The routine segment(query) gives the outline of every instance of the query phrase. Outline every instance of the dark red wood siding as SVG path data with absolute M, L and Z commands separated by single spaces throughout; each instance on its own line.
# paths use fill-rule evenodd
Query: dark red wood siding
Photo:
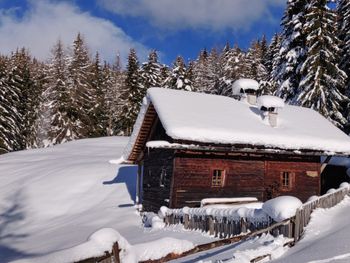
M 193 158 L 176 157 L 174 165 L 173 193 L 171 203 L 173 207 L 192 206 L 198 206 L 201 199 L 212 197 L 256 197 L 262 200 L 264 188 L 264 161 L 231 160 L 219 159 Z M 212 174 L 214 169 L 225 170 L 225 182 L 223 187 L 212 187 L 211 182 Z
M 265 191 L 264 199 L 266 199 L 280 195 L 290 195 L 298 197 L 301 201 L 305 202 L 311 195 L 320 195 L 320 163 L 315 160 L 315 162 L 297 162 L 289 161 L 291 162 L 281 161 L 266 161 L 266 169 L 265 184 L 267 191 L 273 186 L 278 190 L 271 196 L 267 196 Z M 295 180 L 291 189 L 285 190 L 281 185 L 281 172 L 289 172 L 295 175 Z M 317 176 L 314 175 L 317 173 Z
M 256 197 L 261 201 L 281 195 L 293 195 L 305 201 L 312 195 L 318 195 L 320 192 L 320 180 L 319 176 L 320 164 L 317 158 L 307 158 L 310 160 L 290 161 L 287 156 L 282 158 L 276 154 L 274 161 L 270 155 L 267 159 L 263 156 L 249 160 L 229 159 L 221 159 L 181 157 L 176 157 L 174 162 L 173 185 L 171 200 L 171 207 L 198 206 L 201 199 L 212 197 Z M 214 169 L 225 170 L 225 183 L 223 187 L 211 187 L 211 179 Z M 289 189 L 284 189 L 281 185 L 281 173 L 288 172 L 293 174 L 293 186 Z

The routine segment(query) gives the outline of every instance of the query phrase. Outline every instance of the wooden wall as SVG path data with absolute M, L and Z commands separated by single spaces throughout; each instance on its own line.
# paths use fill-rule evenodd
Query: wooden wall
M 317 157 L 312 160 L 299 160 L 301 161 L 289 160 L 287 156 L 282 158 L 278 156 L 273 157 L 246 158 L 210 158 L 176 157 L 174 164 L 174 172 L 173 193 L 171 199 L 171 207 L 198 206 L 201 199 L 211 197 L 255 197 L 263 201 L 267 199 L 281 195 L 293 195 L 305 201 L 312 195 L 318 195 L 320 191 L 320 182 L 319 175 L 320 165 Z M 226 170 L 225 187 L 211 187 L 211 177 L 214 169 Z M 293 173 L 295 177 L 294 187 L 290 189 L 283 189 L 281 186 L 281 171 Z M 316 177 L 307 176 L 307 171 L 312 171 L 311 176 L 317 172 Z

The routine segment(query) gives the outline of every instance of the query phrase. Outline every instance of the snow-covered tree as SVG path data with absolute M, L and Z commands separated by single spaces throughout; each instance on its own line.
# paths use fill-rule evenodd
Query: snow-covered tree
M 68 70 L 69 74 L 68 85 L 69 95 L 73 100 L 68 112 L 69 117 L 71 121 L 68 128 L 70 139 L 83 138 L 87 137 L 92 131 L 93 126 L 89 117 L 94 108 L 93 93 L 90 81 L 91 77 L 91 62 L 85 42 L 80 33 L 79 33 L 73 43 L 73 52 L 70 59 Z
M 282 34 L 282 41 L 279 52 L 279 59 L 273 74 L 273 78 L 278 84 L 278 88 L 276 92 L 276 95 L 281 97 L 291 103 L 295 103 L 295 99 L 297 94 L 297 90 L 301 78 L 300 67 L 305 60 L 306 50 L 306 39 L 307 35 L 304 29 L 306 25 L 305 22 L 305 8 L 307 4 L 307 1 L 301 0 L 289 0 L 287 3 L 287 7 L 282 20 L 283 31 Z
M 51 56 L 47 70 L 47 78 L 46 89 L 44 95 L 45 104 L 50 117 L 50 128 L 48 134 L 48 138 L 46 145 L 62 143 L 73 139 L 72 134 L 73 128 L 75 121 L 71 112 L 74 107 L 73 102 L 73 95 L 69 87 L 68 75 L 68 59 L 62 43 L 59 39 L 58 41 L 52 49 L 51 52 Z
M 192 85 L 192 80 L 188 76 L 193 74 L 192 68 L 191 67 L 191 71 L 188 71 L 185 64 L 184 59 L 180 56 L 178 56 L 173 64 L 173 67 L 170 75 L 166 81 L 165 82 L 165 86 L 166 88 L 177 89 L 181 90 L 194 91 L 194 89 Z
M 126 73 L 125 84 L 125 89 L 122 95 L 123 100 L 126 102 L 123 106 L 122 115 L 122 129 L 126 135 L 130 135 L 132 131 L 134 123 L 136 119 L 139 112 L 142 100 L 146 93 L 144 86 L 142 85 L 140 73 L 139 64 L 135 49 L 131 49 L 128 57 L 128 61 Z
M 341 53 L 340 68 L 347 74 L 347 78 L 345 86 L 346 89 L 345 93 L 350 99 L 350 1 L 346 0 L 340 0 L 337 7 L 338 18 L 339 20 L 338 24 L 339 34 L 339 38 L 341 42 Z M 345 111 L 345 115 L 347 118 L 347 132 L 350 132 L 350 108 L 348 104 Z
M 263 94 L 267 94 L 271 95 L 275 93 L 277 89 L 277 83 L 274 77 L 273 76 L 278 63 L 280 60 L 279 52 L 281 44 L 281 39 L 280 35 L 276 33 L 272 38 L 271 42 L 267 50 L 265 60 L 265 66 L 267 73 L 268 77 L 268 81 L 260 83 L 260 93 Z
M 107 124 L 108 120 L 107 113 L 107 108 L 105 96 L 106 96 L 107 84 L 104 79 L 105 76 L 102 69 L 100 61 L 100 57 L 97 51 L 94 60 L 91 67 L 90 84 L 92 89 L 91 98 L 94 103 L 93 108 L 89 112 L 90 132 L 89 137 L 99 137 L 107 135 Z
M 161 87 L 162 83 L 162 73 L 161 71 L 162 67 L 160 63 L 158 61 L 158 57 L 157 53 L 154 49 L 153 51 L 151 51 L 148 57 L 148 61 L 144 63 L 143 64 L 141 70 L 141 76 L 144 87 L 147 91 L 148 88 L 155 87 Z
M 17 108 L 19 103 L 19 90 L 17 87 L 9 85 L 8 76 L 8 71 L 10 62 L 8 58 L 0 55 L 0 154 L 8 152 L 14 150 L 19 150 L 20 146 L 17 139 L 17 136 L 20 132 L 20 120 L 18 114 Z
M 347 98 L 344 95 L 344 87 L 346 76 L 345 72 L 339 69 L 338 65 L 340 48 L 338 48 L 339 44 L 339 40 L 336 34 L 337 30 L 336 25 L 336 14 L 328 8 L 326 0 L 312 0 L 307 7 L 305 17 L 305 32 L 308 36 L 306 58 L 301 67 L 302 78 L 298 90 L 297 103 L 299 105 L 312 108 L 318 111 L 324 116 L 330 120 L 336 125 L 341 128 L 346 124 L 346 120 L 343 115 L 343 110 L 342 105 Z
M 259 82 L 268 80 L 268 74 L 264 64 L 264 60 L 266 56 L 267 48 L 265 45 L 266 44 L 265 42 L 264 47 L 259 40 L 257 41 L 253 41 L 245 57 L 245 64 L 243 64 L 245 71 L 245 73 L 246 77 L 257 80 Z
M 125 85 L 125 73 L 123 72 L 120 58 L 119 54 L 118 54 L 112 68 L 106 63 L 104 64 L 103 71 L 106 90 L 106 104 L 108 120 L 107 131 L 107 136 L 116 135 L 123 131 L 122 122 L 122 113 L 123 107 L 127 102 L 123 95 L 127 93 Z
M 221 55 L 220 60 L 220 72 L 218 89 L 217 94 L 227 96 L 232 96 L 232 85 L 234 81 L 245 76 L 244 73 L 244 54 L 237 45 L 231 49 L 227 43 Z
M 216 49 L 212 49 L 209 54 L 205 49 L 200 52 L 198 59 L 193 63 L 193 68 L 192 72 L 193 76 L 193 86 L 195 91 L 198 91 L 212 94 L 216 94 L 218 89 L 220 73 L 219 55 Z

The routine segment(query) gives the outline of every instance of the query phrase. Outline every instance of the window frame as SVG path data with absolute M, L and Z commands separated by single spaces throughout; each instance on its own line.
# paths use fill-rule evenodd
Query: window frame
M 282 171 L 280 175 L 280 179 L 281 187 L 282 191 L 288 191 L 292 190 L 295 186 L 295 173 L 291 171 Z
M 223 188 L 225 186 L 226 176 L 226 170 L 221 168 L 213 168 L 215 169 L 211 169 L 211 187 L 214 188 Z M 220 173 L 220 175 L 216 174 L 217 171 L 221 172 Z M 221 177 L 222 178 L 217 178 L 217 177 Z

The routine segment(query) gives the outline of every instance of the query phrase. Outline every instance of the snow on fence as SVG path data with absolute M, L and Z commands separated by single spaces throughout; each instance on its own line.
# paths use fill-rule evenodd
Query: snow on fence
M 201 208 L 169 209 L 162 212 L 164 215 L 164 221 L 166 225 L 177 224 L 183 224 L 185 229 L 204 231 L 211 235 L 221 238 L 228 238 L 250 232 L 266 229 L 275 236 L 281 234 L 286 237 L 290 238 L 294 238 L 295 242 L 300 239 L 304 231 L 305 226 L 309 223 L 313 210 L 317 208 L 330 208 L 341 202 L 345 196 L 349 194 L 350 189 L 348 184 L 345 184 L 337 190 L 336 190 L 307 202 L 297 209 L 295 215 L 283 221 L 283 224 L 276 224 L 276 221 L 269 216 L 264 216 L 260 214 L 248 216 L 244 215 L 246 213 L 240 213 L 244 216 L 233 216 L 233 213 L 228 210 L 222 210 L 223 212 L 219 213 L 211 211 L 209 213 Z M 276 227 L 270 227 L 276 225 Z
M 318 198 L 314 200 L 307 202 L 297 209 L 295 217 L 291 219 L 294 221 L 294 235 L 293 235 L 295 242 L 300 239 L 304 231 L 304 229 L 308 224 L 311 218 L 311 213 L 317 208 L 330 208 L 336 205 L 342 201 L 346 195 L 349 195 L 350 191 L 349 184 L 343 183 L 337 191 L 333 191 Z

